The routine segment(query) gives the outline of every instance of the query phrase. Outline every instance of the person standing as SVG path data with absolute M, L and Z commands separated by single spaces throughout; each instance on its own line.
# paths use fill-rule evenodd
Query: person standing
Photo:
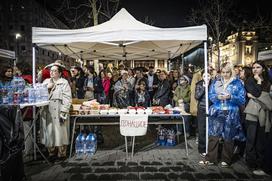
M 207 85 L 209 89 L 210 83 L 210 74 L 205 75 L 204 70 L 201 72 L 202 76 L 202 80 L 201 80 L 196 83 L 195 92 L 195 96 L 194 96 L 198 103 L 197 106 L 197 111 L 198 139 L 198 150 L 200 154 L 201 157 L 205 157 L 206 155 L 206 93 L 205 89 Z M 206 79 L 207 77 L 207 82 L 205 81 Z
M 266 138 L 267 134 L 269 134 L 271 126 L 271 114 L 271 110 L 267 109 L 270 105 L 266 103 L 266 102 L 272 99 L 268 96 L 264 97 L 265 94 L 269 95 L 271 85 L 269 81 L 267 69 L 265 65 L 259 61 L 255 61 L 252 66 L 252 70 L 253 76 L 249 77 L 245 82 L 245 86 L 249 100 L 244 112 L 246 113 L 246 127 L 247 131 L 246 148 L 246 162 L 249 168 L 253 169 L 253 173 L 257 175 L 267 175 L 263 170 L 264 169 L 265 151 L 265 146 L 271 145 L 272 143 L 266 142 Z M 266 120 L 270 120 L 270 124 L 267 124 Z M 252 110 L 252 105 L 254 106 Z
M 186 75 L 182 75 L 179 80 L 178 86 L 176 88 L 173 95 L 173 99 L 175 103 L 175 106 L 180 107 L 182 104 L 185 112 L 189 112 L 190 102 L 190 96 L 191 92 L 190 83 L 189 85 L 190 79 Z M 191 133 L 190 132 L 190 124 L 189 120 L 190 120 L 188 116 L 185 116 L 184 119 L 185 123 L 186 135 L 189 139 Z
M 41 143 L 47 147 L 49 154 L 51 160 L 56 158 L 56 156 L 63 161 L 66 157 L 67 146 L 69 143 L 69 111 L 71 104 L 72 100 L 71 91 L 70 85 L 66 79 L 62 78 L 62 67 L 57 65 L 53 65 L 50 70 L 50 78 L 44 80 L 43 84 L 47 86 L 49 93 L 49 105 L 43 108 L 41 115 Z
M 160 78 L 160 84 L 159 82 L 158 88 L 153 97 L 152 104 L 158 106 L 163 106 L 163 107 L 169 104 L 170 104 L 169 93 L 170 95 L 170 88 L 171 90 L 170 84 L 167 78 L 167 72 L 164 70 L 163 69 L 160 73 L 159 80 Z
M 94 78 L 95 80 L 94 73 L 94 68 L 92 67 L 88 67 L 87 74 L 84 84 L 85 95 L 84 98 L 89 100 L 93 100 L 94 98 Z
M 218 162 L 219 146 L 220 140 L 224 141 L 223 142 L 223 148 L 221 154 L 221 167 L 228 167 L 232 161 L 232 157 L 234 149 L 234 140 L 238 140 L 242 141 L 246 139 L 245 138 L 240 121 L 239 107 L 245 104 L 245 90 L 241 80 L 236 77 L 233 72 L 232 73 L 233 68 L 230 63 L 223 63 L 221 67 L 221 77 L 213 81 L 210 88 L 209 93 L 209 98 L 212 104 L 209 109 L 209 136 L 208 153 L 205 158 L 206 160 L 199 163 L 202 164 L 214 164 Z
M 146 73 L 146 77 L 148 82 L 148 91 L 150 98 L 151 101 L 153 98 L 153 96 L 156 91 L 157 90 L 159 81 L 157 76 L 154 72 L 154 67 L 152 66 L 150 66 L 147 75 Z M 149 102 L 148 105 L 149 107 L 151 104 L 151 102 Z
M 13 68 L 10 66 L 3 66 L 2 68 L 1 66 L 0 75 L 0 86 L 8 86 L 10 85 L 13 78 Z

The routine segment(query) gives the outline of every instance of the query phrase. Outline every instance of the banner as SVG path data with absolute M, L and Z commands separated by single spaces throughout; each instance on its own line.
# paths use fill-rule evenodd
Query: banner
M 146 114 L 121 114 L 120 117 L 120 134 L 124 136 L 140 136 L 145 135 L 147 131 L 148 121 L 148 115 Z

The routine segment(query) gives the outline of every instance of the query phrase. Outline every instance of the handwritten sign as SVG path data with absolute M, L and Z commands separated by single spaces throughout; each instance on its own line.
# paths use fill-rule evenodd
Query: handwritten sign
M 120 134 L 124 136 L 140 136 L 145 135 L 147 131 L 148 121 L 148 115 L 146 114 L 138 114 L 140 115 L 134 114 L 130 114 L 132 115 L 126 114 L 121 114 L 120 117 Z

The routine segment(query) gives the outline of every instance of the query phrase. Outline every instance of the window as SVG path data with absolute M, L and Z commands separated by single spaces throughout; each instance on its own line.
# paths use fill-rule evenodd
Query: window
M 245 53 L 246 51 L 246 54 L 252 54 L 252 50 L 251 46 L 247 46 L 245 47 L 246 49 Z

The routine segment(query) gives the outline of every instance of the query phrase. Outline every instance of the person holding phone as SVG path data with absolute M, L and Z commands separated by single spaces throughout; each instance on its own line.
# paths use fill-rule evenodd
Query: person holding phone
M 223 148 L 221 154 L 221 167 L 227 167 L 231 164 L 232 160 L 232 156 L 234 149 L 234 140 L 239 140 L 243 141 L 245 138 L 240 121 L 239 107 L 245 104 L 245 90 L 241 80 L 237 78 L 233 72 L 232 73 L 233 68 L 230 63 L 223 63 L 221 67 L 221 77 L 214 80 L 210 87 L 209 94 L 209 99 L 212 103 L 209 109 L 209 131 L 208 129 L 209 137 L 208 152 L 205 158 L 205 161 L 201 161 L 200 164 L 214 164 L 218 162 L 219 147 L 219 143 L 223 142 Z M 222 107 L 222 102 L 224 104 Z

